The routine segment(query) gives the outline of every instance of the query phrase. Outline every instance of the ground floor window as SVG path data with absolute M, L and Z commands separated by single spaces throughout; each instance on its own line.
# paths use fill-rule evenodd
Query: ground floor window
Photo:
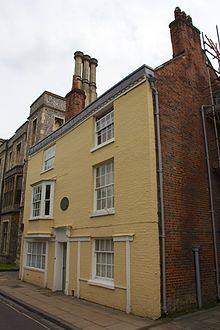
M 3 221 L 2 224 L 2 239 L 1 252 L 3 253 L 7 253 L 8 238 L 9 234 L 9 221 Z
M 40 269 L 45 269 L 46 250 L 46 242 L 27 242 L 27 257 L 26 266 L 27 266 Z
M 112 239 L 99 239 L 95 240 L 95 277 L 97 278 L 113 280 L 114 278 L 114 244 Z

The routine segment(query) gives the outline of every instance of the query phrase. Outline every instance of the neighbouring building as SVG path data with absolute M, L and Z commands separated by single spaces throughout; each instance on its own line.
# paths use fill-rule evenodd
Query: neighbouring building
M 1 205 L 0 209 L 1 213 L 0 232 L 0 262 L 6 263 L 9 262 L 14 262 L 16 258 L 16 244 L 18 231 L 18 227 L 20 207 L 20 202 L 22 185 L 24 158 L 26 145 L 27 129 L 27 121 L 17 130 L 12 138 L 2 143 L 0 147 L 1 179 Z
M 219 208 L 220 192 L 219 110 L 220 86 L 218 75 L 210 65 L 201 47 L 199 30 L 193 26 L 191 18 L 176 7 L 174 21 L 170 24 L 173 58 L 155 69 L 144 65 L 119 82 L 96 100 L 93 79 L 89 80 L 89 73 L 94 76 L 91 63 L 96 67 L 96 62 L 86 58 L 82 75 L 83 54 L 77 52 L 72 90 L 66 95 L 66 123 L 30 148 L 26 181 L 21 266 L 20 275 L 23 280 L 57 291 L 139 315 L 157 318 L 170 312 L 205 306 L 220 299 L 219 273 L 220 251 L 220 212 Z M 86 104 L 89 97 L 92 103 Z
M 13 137 L 8 140 L 0 139 L 0 262 L 15 262 L 19 265 L 21 239 L 23 228 L 23 214 L 26 180 L 26 175 L 28 163 L 28 155 L 30 147 L 39 142 L 63 125 L 68 118 L 66 111 L 66 102 L 68 108 L 70 103 L 72 112 L 67 114 L 73 116 L 79 104 L 81 98 L 81 109 L 96 99 L 96 67 L 98 63 L 96 59 L 92 58 L 88 55 L 85 55 L 81 52 L 75 52 L 74 56 L 75 62 L 75 69 L 73 83 L 71 91 L 64 97 L 55 94 L 47 91 L 43 92 L 33 103 L 30 108 L 30 114 L 27 121 L 18 129 Z

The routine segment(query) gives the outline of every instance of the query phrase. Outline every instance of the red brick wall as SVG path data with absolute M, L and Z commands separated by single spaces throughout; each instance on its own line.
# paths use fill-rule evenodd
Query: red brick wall
M 200 109 L 202 104 L 210 103 L 208 86 L 207 71 L 200 45 L 199 32 L 181 17 L 170 24 L 174 54 L 175 58 L 156 70 L 157 84 L 159 96 L 159 105 L 161 117 L 161 136 L 164 178 L 164 194 L 166 245 L 166 254 L 167 298 L 169 311 L 187 309 L 196 305 L 195 271 L 192 248 L 194 244 L 200 245 L 200 260 L 203 303 L 205 304 L 216 300 L 216 284 L 215 280 L 212 232 L 208 188 L 207 172 Z M 210 134 L 212 135 L 212 126 L 207 125 L 211 128 Z
M 66 121 L 73 117 L 78 113 L 84 109 L 85 105 L 85 97 L 86 99 L 85 92 L 82 90 L 77 88 L 73 88 L 66 96 Z

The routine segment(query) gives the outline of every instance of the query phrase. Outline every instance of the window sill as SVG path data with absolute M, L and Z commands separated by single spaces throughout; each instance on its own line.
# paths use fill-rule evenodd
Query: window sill
M 35 217 L 27 219 L 30 221 L 41 220 L 54 220 L 54 218 L 52 217 Z
M 24 269 L 34 271 L 41 272 L 45 272 L 45 269 L 37 268 L 29 266 L 24 266 Z
M 115 289 L 114 282 L 115 281 L 107 280 L 95 279 L 91 279 L 90 281 L 89 279 L 87 283 L 90 285 L 97 286 L 113 290 Z
M 107 210 L 93 211 L 91 212 L 90 217 L 90 218 L 102 216 L 113 215 L 115 214 L 115 210 L 113 209 L 105 209 Z
M 114 142 L 115 141 L 114 138 L 111 139 L 101 144 L 96 146 L 90 150 L 91 153 L 105 146 Z
M 43 169 L 40 173 L 41 175 L 50 171 L 54 169 L 54 166 L 48 169 L 44 170 Z

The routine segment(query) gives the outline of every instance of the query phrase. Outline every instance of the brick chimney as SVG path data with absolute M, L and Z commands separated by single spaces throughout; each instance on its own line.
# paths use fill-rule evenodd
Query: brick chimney
M 92 58 L 88 55 L 84 55 L 83 52 L 77 51 L 74 55 L 75 62 L 75 66 L 72 84 L 72 88 L 70 92 L 66 96 L 66 121 L 68 120 L 84 109 L 84 108 L 92 102 L 97 98 L 96 89 L 96 69 L 98 62 L 96 59 Z
M 183 52 L 188 53 L 194 51 L 198 52 L 197 51 L 201 52 L 200 33 L 200 32 L 197 28 L 193 26 L 192 22 L 192 18 L 189 16 L 183 11 L 178 7 L 176 7 L 174 14 L 175 15 L 175 19 L 174 21 L 170 23 L 169 28 L 170 27 L 171 38 L 173 50 L 173 57 L 175 57 L 179 55 L 185 53 Z

